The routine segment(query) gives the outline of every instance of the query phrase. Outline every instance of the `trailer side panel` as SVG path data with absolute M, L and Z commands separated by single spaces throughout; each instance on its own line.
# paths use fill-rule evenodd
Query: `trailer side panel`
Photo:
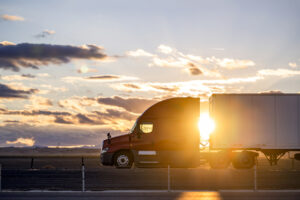
M 216 123 L 216 130 L 211 134 L 210 147 L 214 149 L 291 149 L 295 150 L 300 149 L 299 110 L 300 95 L 296 94 L 214 94 L 210 100 L 210 108 L 211 114 Z

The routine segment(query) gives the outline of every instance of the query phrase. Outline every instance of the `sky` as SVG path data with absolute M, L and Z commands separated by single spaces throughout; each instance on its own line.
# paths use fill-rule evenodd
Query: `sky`
M 254 93 L 271 92 L 294 93 L 300 92 L 300 2 L 295 0 L 281 0 L 239 1 L 235 0 L 189 1 L 120 1 L 75 1 L 33 1 L 0 0 L 0 147 L 14 146 L 19 147 L 28 146 L 99 147 L 107 132 L 111 132 L 113 136 L 128 133 L 135 120 L 146 108 L 163 99 L 174 97 L 200 97 L 202 112 L 207 112 L 208 98 L 214 93 Z

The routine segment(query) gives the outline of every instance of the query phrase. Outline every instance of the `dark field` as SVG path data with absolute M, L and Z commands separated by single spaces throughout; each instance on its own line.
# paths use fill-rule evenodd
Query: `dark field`
M 0 161 L 2 164 L 2 189 L 8 190 L 81 190 L 81 158 L 38 158 L 34 160 L 33 169 L 30 169 L 31 165 L 31 159 L 22 159 L 2 158 Z M 146 190 L 167 189 L 167 168 L 162 168 L 151 169 L 145 168 L 117 169 L 110 167 L 104 167 L 100 165 L 98 158 L 85 158 L 86 176 L 86 190 L 132 190 L 141 189 Z M 211 190 L 234 189 L 253 189 L 254 183 L 254 170 L 236 170 L 231 167 L 225 170 L 211 170 L 206 163 L 204 166 L 192 169 L 179 169 L 177 168 L 171 169 L 171 189 L 176 190 Z M 294 161 L 294 168 L 292 165 L 292 160 L 286 159 L 279 160 L 278 166 L 269 166 L 265 159 L 259 159 L 257 170 L 257 185 L 258 189 L 300 189 L 300 161 Z

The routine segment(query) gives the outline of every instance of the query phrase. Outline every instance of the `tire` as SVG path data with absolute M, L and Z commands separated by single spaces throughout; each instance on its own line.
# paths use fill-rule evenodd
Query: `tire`
M 213 169 L 224 169 L 228 168 L 228 167 L 230 164 L 230 158 L 228 154 L 229 153 L 223 152 L 217 152 L 219 153 L 215 153 L 210 156 L 209 161 L 210 167 Z
M 116 168 L 124 169 L 127 168 L 131 168 L 133 163 L 132 155 L 128 152 L 126 151 L 122 151 L 117 153 L 116 154 L 114 157 L 114 164 Z
M 240 152 L 242 153 L 237 153 L 233 158 L 232 163 L 234 168 L 239 169 L 251 169 L 255 164 L 255 157 L 252 153 L 246 152 Z

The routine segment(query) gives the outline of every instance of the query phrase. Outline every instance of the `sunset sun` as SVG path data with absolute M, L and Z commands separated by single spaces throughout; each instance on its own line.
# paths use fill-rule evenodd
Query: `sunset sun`
M 198 122 L 198 126 L 200 133 L 201 140 L 208 140 L 210 135 L 214 130 L 215 128 L 215 122 L 210 117 L 208 113 L 204 113 L 200 114 L 200 117 Z

